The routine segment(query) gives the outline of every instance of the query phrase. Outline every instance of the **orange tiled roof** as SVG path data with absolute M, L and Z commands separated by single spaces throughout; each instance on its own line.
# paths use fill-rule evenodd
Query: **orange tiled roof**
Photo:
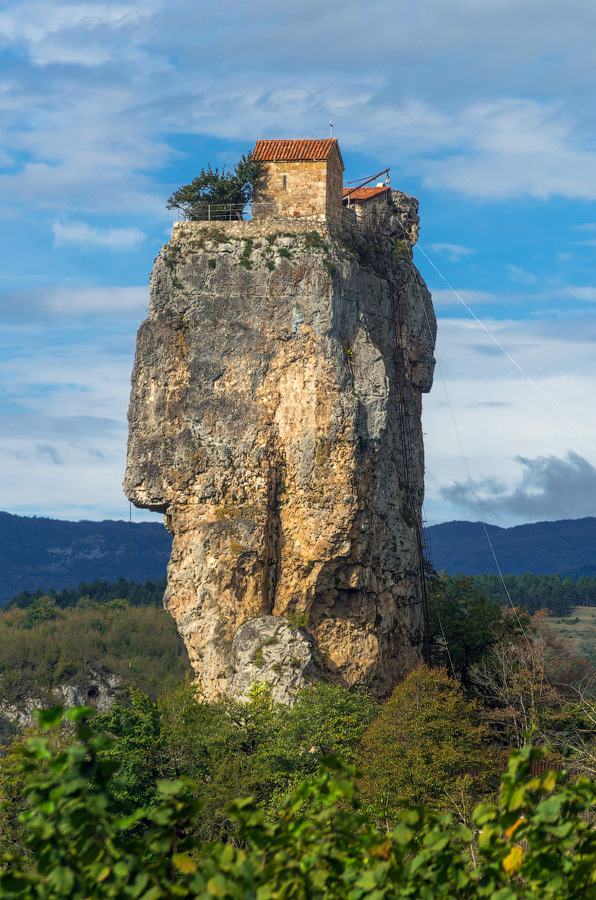
M 337 139 L 297 139 L 295 140 L 258 140 L 252 154 L 252 160 L 269 161 L 303 161 L 324 160 L 329 157 L 333 149 L 337 149 L 343 169 L 343 162 Z
M 369 199 L 390 190 L 390 186 L 384 186 L 362 187 L 352 189 L 348 188 L 343 188 L 343 194 L 344 200 L 349 194 L 351 200 L 358 201 L 368 200 Z

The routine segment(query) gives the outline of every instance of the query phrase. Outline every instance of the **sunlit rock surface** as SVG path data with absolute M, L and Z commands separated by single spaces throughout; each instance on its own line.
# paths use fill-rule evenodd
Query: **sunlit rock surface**
M 165 604 L 175 618 L 204 696 L 245 696 L 253 681 L 269 681 L 276 696 L 287 701 L 299 685 L 324 677 L 349 686 L 362 685 L 381 698 L 421 659 L 422 614 L 415 529 L 423 497 L 423 454 L 420 421 L 421 393 L 431 389 L 436 324 L 429 293 L 411 261 L 411 244 L 417 237 L 417 201 L 395 191 L 383 226 L 371 230 L 293 222 L 179 223 L 154 264 L 149 314 L 139 330 L 129 413 L 129 441 L 125 491 L 135 505 L 163 512 L 173 540 Z M 406 492 L 407 475 L 417 486 Z M 281 647 L 294 640 L 296 651 Z

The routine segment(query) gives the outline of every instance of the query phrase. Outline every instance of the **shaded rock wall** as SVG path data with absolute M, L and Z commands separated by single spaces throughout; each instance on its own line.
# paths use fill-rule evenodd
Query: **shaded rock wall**
M 129 441 L 125 493 L 137 506 L 162 511 L 173 539 L 165 603 L 176 620 L 205 696 L 245 695 L 249 660 L 256 680 L 271 681 L 279 699 L 289 699 L 292 691 L 316 677 L 329 677 L 347 685 L 364 685 L 381 697 L 420 659 L 422 616 L 415 528 L 423 493 L 423 459 L 419 398 L 432 382 L 435 323 L 429 292 L 413 267 L 408 242 L 417 236 L 417 201 L 395 191 L 384 226 L 373 232 L 295 222 L 180 223 L 154 264 L 148 317 L 139 329 L 129 412 Z M 279 636 L 301 631 L 300 653 L 280 651 L 272 658 L 271 616 L 279 618 Z M 403 436 L 407 438 L 409 474 L 414 469 L 416 496 L 407 493 Z M 234 638 L 249 619 L 252 623 L 241 641 Z

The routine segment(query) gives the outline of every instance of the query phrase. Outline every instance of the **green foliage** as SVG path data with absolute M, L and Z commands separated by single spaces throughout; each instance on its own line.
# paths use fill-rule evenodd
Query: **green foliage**
M 51 621 L 58 618 L 59 612 L 58 608 L 54 600 L 45 594 L 40 597 L 35 599 L 33 603 L 28 607 L 21 623 L 22 629 L 30 629 L 44 622 Z
M 286 793 L 290 784 L 294 784 L 315 773 L 322 759 L 329 755 L 338 754 L 348 762 L 353 762 L 360 741 L 369 725 L 379 715 L 380 706 L 366 693 L 351 692 L 336 685 L 321 683 L 315 686 L 307 687 L 298 692 L 293 707 L 280 709 L 277 716 L 277 724 L 262 752 L 267 756 L 276 790 L 272 802 L 279 803 L 280 797 Z
M 363 738 L 358 762 L 363 772 L 363 794 L 375 814 L 385 821 L 392 821 L 398 808 L 405 803 L 424 804 L 440 811 L 454 811 L 466 822 L 473 802 L 488 790 L 494 769 L 494 751 L 489 749 L 487 730 L 480 724 L 478 703 L 466 701 L 457 682 L 449 678 L 445 670 L 420 667 L 409 675 L 396 689 L 376 720 L 370 725 Z
M 326 252 L 330 249 L 321 234 L 315 230 L 313 230 L 304 235 L 304 243 L 307 248 L 324 250 Z
M 159 760 L 161 729 L 158 707 L 148 696 L 137 690 L 132 689 L 128 697 L 115 701 L 107 714 L 94 716 L 90 723 L 92 733 L 98 735 L 105 731 L 112 741 L 102 752 L 102 759 L 109 759 L 115 762 L 118 778 L 110 781 L 110 809 L 125 816 L 135 805 L 152 806 L 158 799 L 155 781 L 163 774 L 159 768 Z
M 117 780 L 111 794 L 112 808 L 122 812 L 128 802 L 150 806 L 156 798 L 151 779 L 189 777 L 196 784 L 192 794 L 202 802 L 204 814 L 194 828 L 200 840 L 232 839 L 236 829 L 227 809 L 239 793 L 252 795 L 256 804 L 271 814 L 278 809 L 290 787 L 316 771 L 321 759 L 329 753 L 341 753 L 345 759 L 352 760 L 365 729 L 378 713 L 378 705 L 365 695 L 350 692 L 337 686 L 322 684 L 300 691 L 292 708 L 272 703 L 268 686 L 255 686 L 248 704 L 204 703 L 197 699 L 195 687 L 187 681 L 154 703 L 139 692 L 132 692 L 118 701 L 106 715 L 95 717 L 91 724 L 94 731 L 107 731 L 113 742 L 112 755 L 120 760 Z
M 488 649 L 506 634 L 519 630 L 517 619 L 504 617 L 499 601 L 491 598 L 478 588 L 476 579 L 471 576 L 450 576 L 443 573 L 429 577 L 427 585 L 430 631 L 434 658 L 469 686 L 469 671 L 471 666 L 479 662 Z M 521 612 L 522 618 L 527 626 L 529 618 Z
M 244 247 L 239 261 L 242 266 L 248 269 L 252 268 L 251 253 L 252 253 L 254 241 L 250 238 L 244 238 Z
M 121 578 L 111 584 L 103 580 L 96 580 L 91 583 L 82 582 L 78 588 L 70 588 L 59 591 L 50 588 L 47 592 L 40 590 L 33 592 L 25 591 L 13 597 L 6 608 L 29 608 L 37 599 L 48 597 L 61 609 L 68 607 L 76 606 L 81 599 L 85 598 L 101 604 L 117 599 L 122 599 L 132 606 L 161 606 L 166 586 L 166 577 L 153 581 L 147 580 L 143 584 Z
M 290 629 L 308 628 L 310 613 L 307 611 L 296 610 L 287 614 L 287 619 Z
M 474 576 L 474 582 L 480 591 L 487 593 L 499 599 L 504 604 L 512 603 L 523 607 L 531 613 L 547 608 L 553 615 L 560 616 L 570 615 L 573 606 L 596 606 L 596 578 L 581 576 L 575 583 L 570 575 L 563 578 L 559 575 L 537 575 L 526 572 L 522 575 L 504 575 L 502 580 L 498 575 L 488 574 Z
M 394 244 L 393 253 L 399 258 L 408 258 L 411 252 L 411 248 L 408 243 L 400 239 L 396 239 Z
M 241 218 L 242 207 L 251 201 L 255 182 L 261 177 L 263 166 L 261 162 L 252 160 L 251 154 L 243 155 L 232 171 L 226 171 L 225 166 L 220 173 L 219 168 L 212 169 L 210 164 L 206 169 L 202 169 L 200 175 L 194 178 L 190 184 L 183 185 L 169 197 L 167 209 L 182 209 L 192 218 L 201 219 L 208 218 L 204 208 L 208 205 L 232 205 L 235 209 L 235 217 Z
M 187 654 L 172 617 L 164 610 L 151 607 L 131 607 L 125 602 L 110 601 L 102 604 L 86 599 L 80 600 L 78 606 L 61 610 L 52 602 L 42 597 L 25 609 L 13 608 L 0 613 L 0 698 L 2 702 L 18 703 L 29 698 L 51 699 L 51 689 L 57 685 L 76 684 L 86 681 L 92 674 L 113 673 L 121 676 L 124 682 L 154 696 L 166 690 L 183 677 L 189 666 Z
M 397 810 L 393 827 L 381 833 L 359 809 L 353 771 L 329 757 L 321 773 L 301 785 L 287 797 L 278 816 L 267 821 L 250 800 L 236 800 L 229 815 L 236 824 L 237 843 L 217 842 L 201 847 L 192 837 L 193 825 L 202 813 L 191 795 L 192 785 L 184 779 L 158 781 L 155 806 L 130 810 L 128 817 L 116 817 L 110 810 L 109 793 L 117 762 L 109 757 L 110 739 L 90 733 L 83 708 L 66 714 L 76 721 L 77 742 L 55 754 L 46 740 L 36 738 L 23 751 L 22 770 L 29 807 L 23 814 L 23 846 L 3 853 L 0 862 L 0 895 L 7 900 L 95 899 L 154 900 L 170 897 L 275 900 L 396 900 L 404 898 L 478 900 L 591 900 L 596 896 L 596 831 L 590 819 L 596 804 L 596 784 L 584 781 L 559 787 L 553 771 L 532 777 L 532 766 L 540 760 L 541 752 L 528 746 L 513 755 L 501 785 L 499 807 L 485 804 L 475 808 L 473 830 L 417 806 Z M 56 724 L 59 715 L 50 713 L 41 724 Z

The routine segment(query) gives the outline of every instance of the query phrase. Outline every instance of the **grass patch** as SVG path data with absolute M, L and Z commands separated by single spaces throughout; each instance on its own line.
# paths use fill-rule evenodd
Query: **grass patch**
M 304 237 L 304 243 L 306 247 L 316 249 L 321 249 L 327 252 L 329 248 L 328 247 L 320 233 L 315 230 L 307 233 Z
M 252 262 L 250 258 L 252 253 L 254 243 L 253 239 L 249 238 L 244 238 L 244 248 L 240 257 L 239 261 L 242 266 L 248 269 L 252 268 Z

